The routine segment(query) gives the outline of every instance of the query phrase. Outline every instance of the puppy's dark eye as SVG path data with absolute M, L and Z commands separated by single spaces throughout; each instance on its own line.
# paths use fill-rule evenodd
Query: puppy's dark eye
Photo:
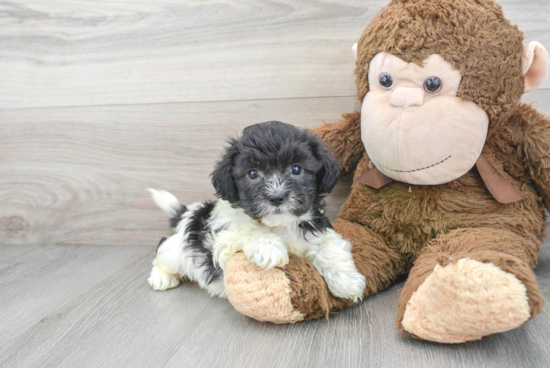
M 259 177 L 259 173 L 255 170 L 252 170 L 248 172 L 248 177 L 253 180 Z
M 301 167 L 297 165 L 293 165 L 290 170 L 292 175 L 298 175 L 302 172 L 302 168 Z

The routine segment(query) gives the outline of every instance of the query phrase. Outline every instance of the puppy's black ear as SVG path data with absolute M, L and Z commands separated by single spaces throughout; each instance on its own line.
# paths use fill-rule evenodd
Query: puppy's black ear
M 310 139 L 310 147 L 313 155 L 322 165 L 321 169 L 317 173 L 317 179 L 318 189 L 320 194 L 326 193 L 330 193 L 338 182 L 341 171 L 341 164 L 335 159 L 332 156 L 322 141 L 313 135 Z
M 238 190 L 234 180 L 232 172 L 234 161 L 239 152 L 237 145 L 238 141 L 235 139 L 229 139 L 229 145 L 221 158 L 216 164 L 211 176 L 212 183 L 216 191 L 216 196 L 224 200 L 226 200 L 232 203 L 239 200 Z

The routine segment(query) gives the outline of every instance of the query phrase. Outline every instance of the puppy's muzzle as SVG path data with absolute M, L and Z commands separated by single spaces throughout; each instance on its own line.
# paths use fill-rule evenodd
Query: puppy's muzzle
M 286 198 L 284 194 L 278 194 L 274 195 L 270 195 L 269 194 L 268 199 L 272 205 L 277 206 L 278 206 L 282 205 Z

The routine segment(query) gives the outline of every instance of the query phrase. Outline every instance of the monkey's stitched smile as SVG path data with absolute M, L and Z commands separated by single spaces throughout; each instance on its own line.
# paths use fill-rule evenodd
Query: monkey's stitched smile
M 381 166 L 384 167 L 384 168 L 395 172 L 406 173 L 414 172 L 424 170 L 438 165 L 446 161 L 453 156 L 451 155 L 449 155 L 449 156 L 441 161 L 426 167 L 414 169 L 412 170 L 398 170 L 390 168 L 384 165 L 373 160 L 372 161 Z

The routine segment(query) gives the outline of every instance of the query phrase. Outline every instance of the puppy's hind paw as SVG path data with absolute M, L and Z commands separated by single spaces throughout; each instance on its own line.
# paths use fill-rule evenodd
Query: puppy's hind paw
M 177 275 L 165 272 L 158 267 L 154 266 L 148 279 L 149 285 L 155 290 L 161 291 L 178 286 L 180 282 L 180 277 Z
M 344 299 L 350 299 L 355 303 L 359 302 L 362 299 L 364 290 L 366 286 L 366 280 L 364 276 L 354 269 L 344 271 L 334 274 L 330 277 L 325 276 L 325 280 L 330 291 L 335 296 Z

